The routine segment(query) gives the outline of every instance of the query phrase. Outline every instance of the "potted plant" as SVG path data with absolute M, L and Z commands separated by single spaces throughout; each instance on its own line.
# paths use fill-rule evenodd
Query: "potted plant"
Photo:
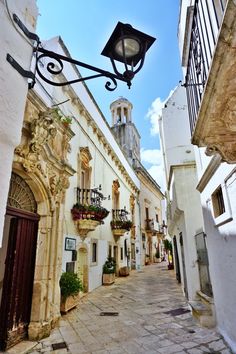
M 76 273 L 68 272 L 64 272 L 61 276 L 59 284 L 60 285 L 61 293 L 61 304 L 60 309 L 62 313 L 65 313 L 74 307 L 78 305 L 79 301 L 79 292 L 83 290 L 82 284 Z
M 113 257 L 108 257 L 106 261 L 103 266 L 103 285 L 109 285 L 114 283 L 115 279 L 115 273 L 116 263 Z
M 61 119 L 61 121 L 65 127 L 69 127 L 72 123 L 72 117 L 68 116 L 63 116 Z

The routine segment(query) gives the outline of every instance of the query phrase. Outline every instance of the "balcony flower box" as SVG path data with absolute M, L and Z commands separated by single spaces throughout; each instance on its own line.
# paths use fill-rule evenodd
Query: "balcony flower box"
M 112 220 L 111 222 L 111 226 L 112 230 L 118 230 L 122 229 L 126 231 L 130 231 L 131 227 L 133 226 L 132 221 L 128 220 Z
M 101 223 L 103 223 L 103 219 L 107 217 L 109 213 L 110 212 L 106 209 L 100 206 L 93 205 L 89 205 L 89 206 L 76 203 L 71 210 L 73 220 L 75 221 L 78 220 L 85 220 L 83 219 L 89 220 L 93 220 L 98 221 Z
M 76 225 L 79 234 L 82 239 L 86 239 L 85 238 L 90 231 L 94 231 L 97 226 L 104 223 L 103 220 L 109 214 L 108 210 L 100 206 L 93 205 L 89 205 L 89 206 L 76 203 L 71 210 L 72 217 Z

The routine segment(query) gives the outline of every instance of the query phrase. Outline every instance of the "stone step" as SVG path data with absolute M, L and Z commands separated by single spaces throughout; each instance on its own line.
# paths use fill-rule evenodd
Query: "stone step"
M 212 311 L 211 306 L 208 305 L 203 303 L 199 300 L 200 301 L 189 301 L 189 304 L 192 310 L 192 313 L 193 317 L 197 319 L 200 323 L 200 325 L 205 326 L 203 327 L 211 328 L 215 327 L 215 317 Z
M 204 304 L 200 301 L 189 301 L 189 304 L 194 312 L 199 315 L 211 315 L 212 313 L 211 309 L 206 305 Z

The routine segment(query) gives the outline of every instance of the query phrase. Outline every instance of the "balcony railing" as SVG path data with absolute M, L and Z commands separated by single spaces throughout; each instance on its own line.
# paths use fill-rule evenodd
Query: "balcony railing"
M 77 188 L 77 203 L 82 205 L 86 205 L 101 206 L 101 204 L 104 199 L 104 195 L 95 188 L 93 189 L 85 189 Z
M 128 231 L 131 229 L 132 225 L 132 221 L 127 218 L 127 216 L 129 213 L 124 209 L 113 209 L 112 211 L 112 215 L 111 228 L 114 230 L 123 229 Z
M 71 211 L 73 219 L 74 220 L 93 220 L 98 221 L 103 224 L 103 220 L 109 213 L 108 209 L 103 208 L 101 204 L 104 199 L 103 194 L 97 191 L 99 190 L 95 189 L 85 189 L 77 188 L 77 203 L 72 207 Z
M 147 231 L 151 231 L 152 233 L 156 235 L 157 234 L 164 234 L 164 226 L 158 223 L 158 222 L 151 219 L 146 219 L 146 229 Z
M 193 134 L 196 125 L 198 113 L 204 89 L 208 76 L 217 41 L 219 30 L 221 25 L 226 4 L 226 0 L 196 0 L 195 2 L 193 14 L 189 54 L 185 81 L 188 105 L 190 125 L 191 134 Z
M 149 231 L 153 231 L 154 229 L 154 223 L 153 219 L 147 219 L 145 220 L 146 226 L 146 230 Z

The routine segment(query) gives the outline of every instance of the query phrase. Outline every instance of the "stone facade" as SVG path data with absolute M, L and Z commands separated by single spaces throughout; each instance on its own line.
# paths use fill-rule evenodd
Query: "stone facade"
M 60 316 L 59 306 L 60 302 L 59 278 L 61 273 L 62 251 L 61 247 L 62 241 L 64 205 L 65 201 L 65 191 L 69 186 L 69 179 L 75 172 L 68 163 L 67 155 L 70 150 L 70 141 L 74 134 L 71 130 L 64 127 L 55 111 L 39 105 L 33 93 L 30 92 L 26 107 L 21 143 L 15 150 L 13 166 L 13 171 L 21 175 L 27 182 L 34 194 L 37 202 L 38 208 L 37 212 L 40 216 L 38 236 L 38 245 L 36 258 L 34 282 L 31 316 L 31 320 L 28 333 L 30 339 L 36 339 L 49 334 L 51 328 Z

